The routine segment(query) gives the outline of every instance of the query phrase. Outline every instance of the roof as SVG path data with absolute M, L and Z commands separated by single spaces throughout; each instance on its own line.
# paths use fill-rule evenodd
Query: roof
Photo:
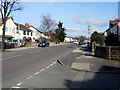
M 30 28 L 24 27 L 26 26 L 21 24 L 15 23 L 17 27 L 17 30 L 19 27 L 20 30 L 31 31 L 33 30 L 28 29 Z
M 31 27 L 35 28 L 38 32 L 43 33 L 43 32 L 31 25 L 32 26 L 28 26 Z
M 2 25 L 3 21 L 2 23 L 2 18 L 0 18 L 0 25 Z M 12 17 L 8 17 L 7 20 L 10 19 L 14 20 L 13 19 Z

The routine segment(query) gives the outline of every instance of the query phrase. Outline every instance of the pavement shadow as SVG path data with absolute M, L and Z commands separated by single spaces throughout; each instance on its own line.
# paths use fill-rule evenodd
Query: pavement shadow
M 85 52 L 80 55 L 90 56 L 94 56 L 93 57 L 95 56 L 92 54 L 87 46 L 85 47 L 86 46 L 80 46 L 82 47 L 78 50 L 84 51 L 82 52 Z
M 67 79 L 66 81 L 65 79 L 65 83 L 64 83 L 66 87 L 70 90 L 75 90 L 77 88 L 88 88 L 92 89 L 91 88 L 97 89 L 99 88 L 107 90 L 106 89 L 112 90 L 115 89 L 120 89 L 120 67 L 104 66 L 97 72 L 85 72 L 84 77 L 83 79 L 79 80 L 79 79 L 74 81 L 74 80 L 72 81 Z M 82 78 L 78 76 L 77 76 L 77 78 Z M 109 73 L 108 71 L 109 69 Z M 81 71 L 80 73 L 82 73 Z M 103 71 L 105 72 L 102 72 Z M 115 72 L 112 72 L 113 71 Z

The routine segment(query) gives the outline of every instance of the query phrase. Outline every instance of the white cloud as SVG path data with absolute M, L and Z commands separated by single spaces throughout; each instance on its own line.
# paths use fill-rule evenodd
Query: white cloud
M 67 28 L 67 30 L 79 31 L 80 31 L 80 28 Z
M 108 25 L 108 21 L 106 20 L 97 19 L 93 18 L 87 18 L 89 19 L 85 18 L 81 18 L 77 19 L 77 22 L 78 24 L 91 25 L 104 26 Z

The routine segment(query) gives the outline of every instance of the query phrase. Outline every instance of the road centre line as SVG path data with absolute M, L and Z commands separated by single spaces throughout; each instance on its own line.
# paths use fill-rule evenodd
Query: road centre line
M 49 65 L 43 69 L 42 69 L 39 71 L 33 74 L 36 75 L 45 70 L 46 69 L 47 69 L 54 65 L 56 62 L 53 62 L 53 63 Z M 21 88 L 17 86 L 19 86 L 24 83 L 22 82 L 17 83 L 19 84 L 15 84 L 17 85 L 10 88 Z M 28 80 L 32 78 L 33 76 L 32 75 L 26 78 L 28 79 L 25 80 Z
M 14 87 L 10 87 L 13 88 L 21 88 L 17 86 L 12 86 Z
M 21 82 L 16 85 L 19 86 L 24 82 Z
M 41 72 L 38 72 L 34 73 L 34 75 L 36 75 L 40 73 Z
M 34 76 L 30 76 L 26 79 L 29 79 L 33 77 Z

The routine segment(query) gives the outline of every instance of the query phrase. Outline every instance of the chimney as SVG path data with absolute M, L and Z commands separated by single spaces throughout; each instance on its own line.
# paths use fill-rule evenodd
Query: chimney
M 27 27 L 28 29 L 29 25 L 28 23 L 27 23 L 25 23 L 25 27 Z

